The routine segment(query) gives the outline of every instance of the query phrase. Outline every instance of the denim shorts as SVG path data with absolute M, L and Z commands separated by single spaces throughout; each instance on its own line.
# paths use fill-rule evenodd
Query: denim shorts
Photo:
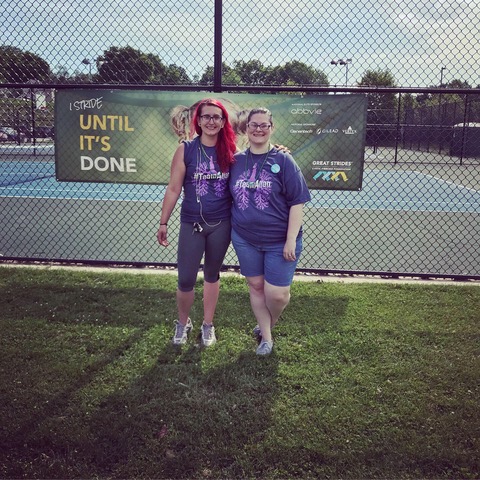
M 283 256 L 284 242 L 276 244 L 260 246 L 251 244 L 243 239 L 232 229 L 232 242 L 239 261 L 241 274 L 247 277 L 259 276 L 264 275 L 265 280 L 272 285 L 282 287 L 291 285 L 295 271 L 302 249 L 302 238 L 298 237 L 296 241 L 296 261 L 286 261 Z

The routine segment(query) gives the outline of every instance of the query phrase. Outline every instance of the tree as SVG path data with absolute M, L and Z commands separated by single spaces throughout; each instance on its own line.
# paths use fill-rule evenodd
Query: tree
M 70 78 L 70 75 L 68 69 L 62 65 L 57 65 L 57 66 L 54 71 L 53 70 L 51 76 L 53 83 L 63 83 L 61 84 L 67 83 Z
M 298 61 L 289 62 L 282 66 L 272 67 L 265 67 L 259 60 L 252 60 L 248 61 L 235 61 L 232 68 L 222 62 L 222 80 L 224 84 L 253 86 L 272 85 L 328 85 L 328 78 L 323 72 Z M 201 84 L 209 84 L 213 83 L 214 72 L 213 67 L 208 67 L 198 82 Z
M 471 89 L 472 88 L 469 83 L 458 79 L 454 79 L 445 85 L 448 88 Z
M 275 67 L 269 69 L 266 75 L 266 83 L 272 85 L 297 85 L 301 86 L 316 85 L 323 85 L 328 86 L 328 78 L 324 72 L 307 65 L 302 62 L 294 60 L 293 62 L 288 62 L 284 65 Z
M 222 83 L 229 84 L 239 84 L 239 78 L 235 74 L 235 73 L 227 64 L 223 62 L 222 65 Z M 198 83 L 202 85 L 208 85 L 214 83 L 214 67 L 208 66 L 198 82 Z
M 199 84 L 204 85 L 213 84 L 214 74 L 214 69 L 212 66 L 208 66 L 205 70 L 205 71 L 200 78 L 198 82 Z
M 391 93 L 372 92 L 367 94 L 368 104 L 368 122 L 373 123 L 388 123 L 394 121 L 396 114 L 396 108 L 397 102 L 395 94 Z M 367 70 L 358 84 L 359 86 L 368 87 L 396 87 L 394 76 L 387 70 Z
M 112 47 L 96 60 L 99 80 L 106 83 L 148 83 L 153 80 L 155 72 L 159 67 L 152 59 L 152 55 L 143 53 L 140 51 L 128 46 L 122 48 L 116 47 Z
M 267 72 L 265 68 L 261 62 L 257 60 L 252 60 L 247 62 L 243 61 L 235 61 L 233 65 L 233 69 L 238 77 L 239 81 L 242 85 L 264 85 L 266 77 Z
M 450 124 L 458 123 L 463 120 L 463 112 L 465 108 L 465 101 L 468 101 L 467 116 L 469 122 L 477 122 L 480 118 L 480 109 L 477 105 L 477 101 L 475 101 L 475 95 L 468 95 L 467 99 L 464 94 L 450 93 L 438 93 L 434 94 L 430 94 L 426 100 L 425 98 L 422 105 L 430 107 L 439 114 L 438 122 Z M 469 83 L 459 79 L 454 79 L 442 86 L 445 88 L 451 88 L 467 90 L 472 89 Z
M 164 84 L 169 82 L 166 82 L 167 73 L 168 69 L 158 56 L 150 53 L 146 55 L 147 59 L 151 64 L 153 68 L 152 73 L 152 81 L 155 83 Z
M 0 46 L 0 79 L 6 83 L 28 83 L 34 80 L 39 81 L 43 81 L 49 78 L 51 74 L 50 67 L 47 62 L 37 55 L 27 51 L 23 51 L 17 47 L 7 46 Z
M 457 94 L 448 94 L 444 93 L 438 94 L 424 93 L 416 95 L 416 99 L 419 105 L 429 106 L 436 105 L 440 103 L 448 103 L 463 102 L 462 98 Z M 440 85 L 440 87 L 447 88 L 470 89 L 472 88 L 468 82 L 463 81 L 459 79 L 455 79 L 446 84 Z M 431 88 L 439 88 L 435 86 L 431 86 Z
M 226 85 L 238 85 L 242 84 L 240 76 L 238 74 L 235 69 L 228 69 L 228 71 L 224 71 L 222 79 L 222 83 Z
M 185 69 L 174 64 L 172 64 L 167 67 L 165 75 L 163 84 L 170 85 L 186 85 L 191 83 L 191 80 L 187 74 Z
M 91 78 L 89 73 L 80 72 L 77 68 L 72 74 L 63 66 L 58 65 L 51 75 L 51 79 L 52 83 L 69 84 L 80 84 L 91 83 Z

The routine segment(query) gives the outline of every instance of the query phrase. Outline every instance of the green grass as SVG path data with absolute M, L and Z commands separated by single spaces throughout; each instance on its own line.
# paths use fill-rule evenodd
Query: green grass
M 292 287 L 292 299 L 275 332 L 275 352 L 268 358 L 257 357 L 251 330 L 254 324 L 244 280 L 233 277 L 223 278 L 216 323 L 218 343 L 210 349 L 201 349 L 195 344 L 201 321 L 201 283 L 192 315 L 195 325 L 193 337 L 182 350 L 170 345 L 175 315 L 175 275 L 85 272 L 1 267 L 0 272 L 0 385 L 0 478 L 164 478 L 233 479 L 386 478 L 479 479 L 480 423 L 479 419 L 480 289 L 477 285 L 358 284 L 299 282 Z

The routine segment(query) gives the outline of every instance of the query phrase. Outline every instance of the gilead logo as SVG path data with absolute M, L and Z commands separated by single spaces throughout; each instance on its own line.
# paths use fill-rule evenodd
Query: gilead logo
M 329 128 L 321 129 L 323 128 L 318 128 L 316 131 L 317 135 L 324 134 L 334 134 L 338 133 L 338 129 L 332 128 L 327 129 Z

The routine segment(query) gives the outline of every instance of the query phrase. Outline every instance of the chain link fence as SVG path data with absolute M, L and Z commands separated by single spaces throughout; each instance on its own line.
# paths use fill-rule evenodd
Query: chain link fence
M 5 1 L 0 20 L 0 185 L 1 222 L 0 253 L 4 260 L 25 260 L 175 266 L 175 245 L 166 250 L 157 245 L 155 237 L 165 185 L 161 184 L 69 181 L 57 181 L 55 155 L 58 140 L 55 129 L 55 104 L 59 91 L 126 92 L 184 92 L 188 95 L 226 97 L 230 94 L 250 94 L 252 101 L 277 95 L 366 96 L 367 102 L 363 179 L 361 191 L 343 191 L 332 188 L 314 189 L 312 202 L 305 207 L 304 252 L 298 269 L 306 272 L 466 278 L 480 278 L 479 244 L 480 182 L 480 91 L 478 46 L 480 5 L 475 2 L 328 2 L 267 3 L 185 1 L 128 3 L 123 1 L 71 2 Z M 189 135 L 188 121 L 192 104 L 178 105 L 168 124 L 151 113 L 151 105 L 145 104 L 135 114 L 151 123 L 151 142 L 136 145 L 137 153 L 154 158 L 157 152 L 173 153 L 168 137 L 154 133 L 176 131 L 179 140 Z M 275 139 L 295 152 L 302 148 L 286 130 Z M 242 108 L 228 104 L 242 142 Z M 160 162 L 151 178 L 168 178 L 168 166 Z M 171 221 L 171 239 L 176 238 L 178 227 L 178 207 Z M 225 268 L 238 266 L 232 249 L 225 260 Z M 311 127 L 326 132 L 335 130 L 320 122 Z M 134 135 L 123 147 L 126 157 L 135 140 Z M 349 151 L 339 160 L 349 161 Z

